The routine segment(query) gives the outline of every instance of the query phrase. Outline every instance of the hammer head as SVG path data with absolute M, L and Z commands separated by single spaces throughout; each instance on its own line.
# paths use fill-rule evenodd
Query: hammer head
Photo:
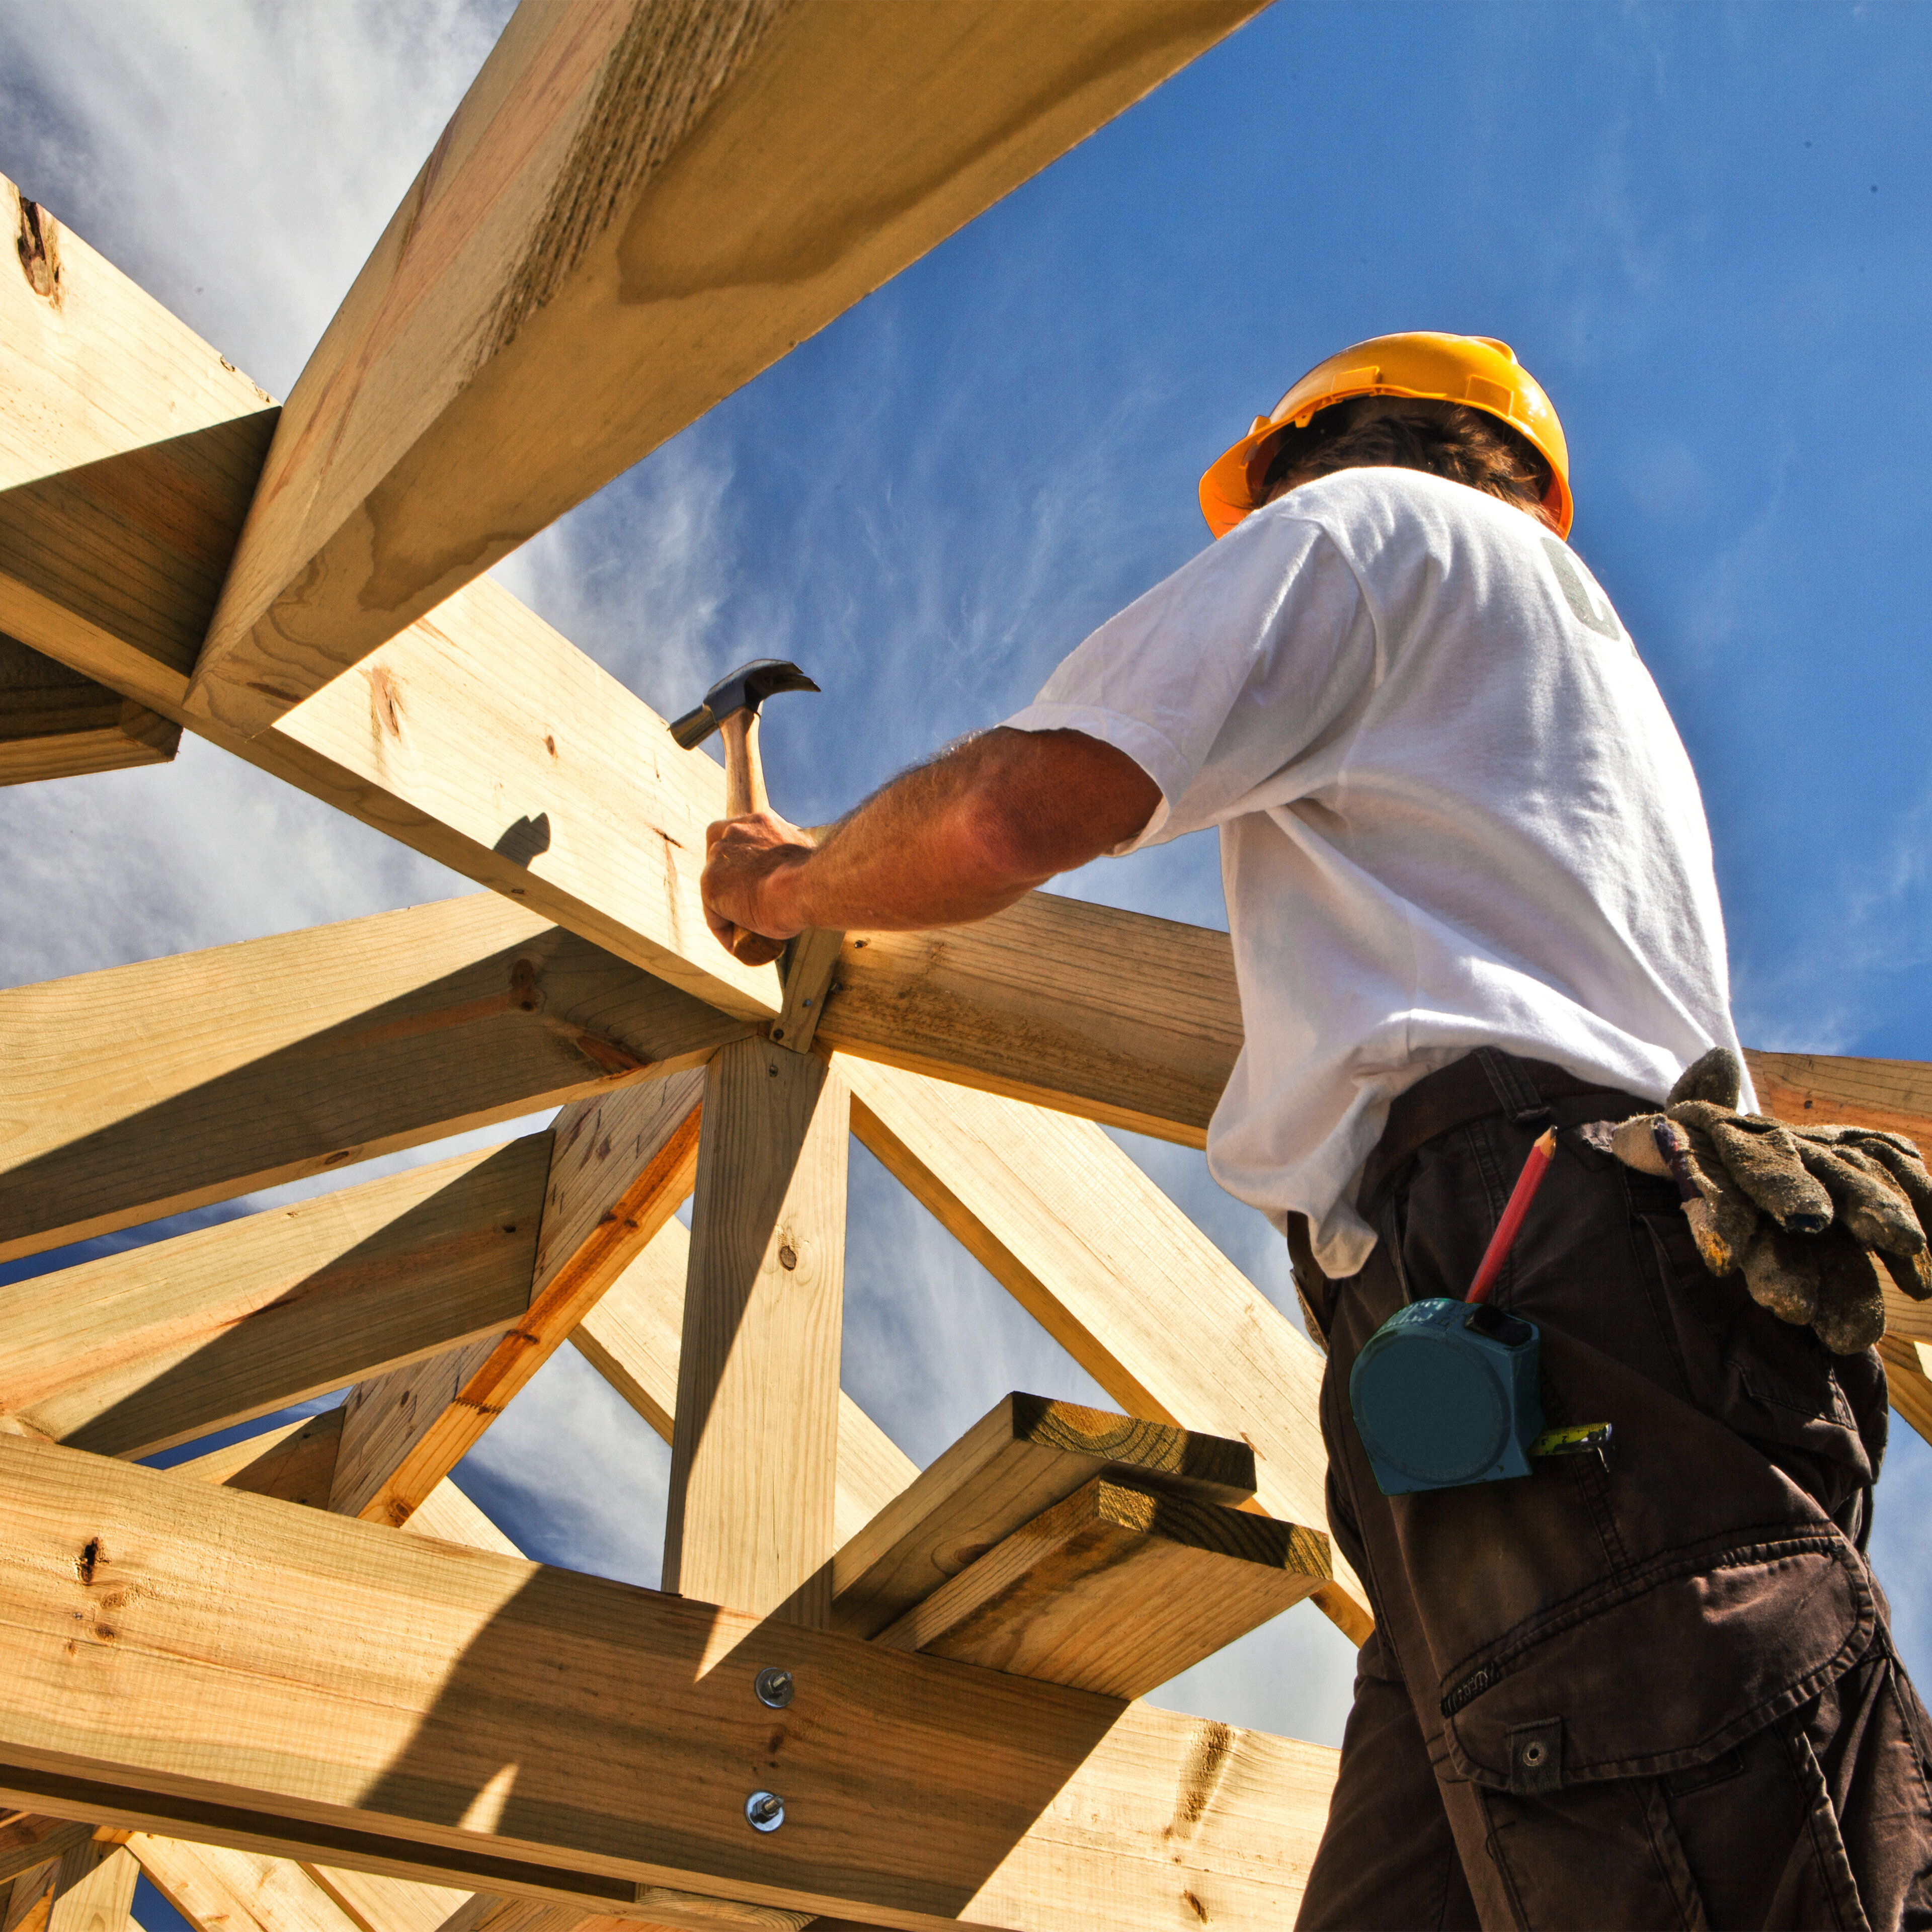
M 694 749 L 716 730 L 726 718 L 742 710 L 756 714 L 763 700 L 771 694 L 788 691 L 818 692 L 820 688 L 793 662 L 761 658 L 742 664 L 713 685 L 698 707 L 669 724 L 670 734 L 682 748 Z

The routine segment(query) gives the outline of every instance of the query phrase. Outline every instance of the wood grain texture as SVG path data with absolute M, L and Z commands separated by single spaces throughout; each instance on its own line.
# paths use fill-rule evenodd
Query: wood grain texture
M 73 1884 L 56 1892 L 47 1921 L 47 1932 L 126 1932 L 140 1870 L 134 1856 L 124 1846 L 109 1848 L 90 1871 Z
M 1322 1357 L 1098 1126 L 1019 1102 L 855 1061 L 848 1064 L 856 1136 L 1062 1344 L 1129 1414 L 1245 1441 L 1256 1452 L 1258 1505 L 1280 1520 L 1325 1528 L 1326 1457 L 1318 1424 Z M 1315 1594 L 1319 1606 L 1358 1643 L 1372 1626 L 1360 1582 L 1337 1558 L 1334 1581 Z
M 709 938 L 697 897 L 704 824 L 720 814 L 724 776 L 712 758 L 677 749 L 656 713 L 488 579 L 478 580 L 280 730 L 250 741 L 204 720 L 196 726 L 213 743 L 741 1017 L 768 1017 L 780 1004 L 775 970 L 742 968 Z M 276 417 L 266 395 L 71 232 L 61 230 L 62 299 L 40 299 L 19 274 L 0 280 L 0 630 L 178 723 L 188 679 Z M 20 207 L 10 184 L 2 184 L 0 217 Z
M 1164 1492 L 1134 1482 L 1096 1477 L 976 1559 L 880 1634 L 879 1643 L 1124 1698 L 1140 1697 L 1299 1601 L 1330 1576 L 1326 1536 L 1196 1497 Z
M 704 1072 L 692 1071 L 598 1095 L 563 1111 L 556 1122 L 528 1309 L 510 1330 L 358 1384 L 346 1402 L 344 1434 L 328 1506 L 336 1512 L 398 1525 L 437 1486 L 691 1193 L 698 1153 L 698 1111 L 706 1088 Z
M 1244 1035 L 1228 934 L 1035 892 L 994 917 L 970 926 L 922 933 L 848 934 L 816 1037 L 820 1046 L 1190 1145 L 1204 1146 L 1207 1124 L 1239 1053 Z
M 1745 1055 L 1761 1107 L 1766 1113 L 1797 1124 L 1850 1124 L 1903 1134 L 1932 1150 L 1932 1063 L 1747 1050 Z
M 834 1561 L 831 1628 L 860 1639 L 874 1636 L 1024 1526 L 1103 1473 L 1164 1478 L 1178 1489 L 1221 1504 L 1238 1504 L 1254 1496 L 1256 1462 L 1249 1445 L 1017 1391 L 1005 1397 L 850 1539 L 842 1541 Z
M 1095 1695 L 942 1661 L 416 1537 L 53 1446 L 0 1437 L 0 1801 L 301 1858 L 614 1911 L 635 1906 L 639 1883 L 934 1932 L 961 1924 L 1063 1932 L 1198 1932 L 1199 1924 L 1274 1929 L 1291 1922 L 1331 1786 L 1336 1754 Z M 749 1679 L 776 1655 L 800 1685 L 778 1737 Z M 764 1785 L 782 1791 L 788 1823 L 766 1838 L 745 1828 L 742 1794 Z M 584 1738 L 597 1739 L 596 1775 L 586 1775 Z
M 745 1027 L 492 895 L 478 896 L 0 992 L 0 1036 L 8 1042 L 8 1077 L 0 1100 L 0 1258 L 14 1258 L 608 1090 L 698 1065 Z
M 0 1287 L 0 1417 L 15 1417 L 40 1434 L 99 1454 L 142 1456 L 513 1327 L 527 1309 L 551 1144 L 543 1133 Z
M 278 429 L 189 698 L 189 709 L 251 736 L 502 558 L 1256 11 L 1261 0 L 1091 0 L 1016 8 L 981 0 L 883 8 L 852 0 L 551 0 L 519 9 L 450 122 L 298 382 Z
M 682 1226 L 673 1219 L 584 1318 L 570 1338 L 575 1347 L 667 1443 L 673 1439 L 683 1301 L 688 1266 L 689 1238 Z M 842 1389 L 838 1404 L 837 1489 L 834 1510 L 834 1541 L 842 1546 L 919 1474 L 918 1468 Z
M 452 1479 L 446 1478 L 418 1506 L 403 1526 L 409 1533 L 507 1556 L 521 1556 L 524 1552 Z
M 830 1612 L 838 1437 L 849 1105 L 846 1082 L 823 1060 L 756 1040 L 723 1049 L 708 1067 L 680 1351 L 664 1570 L 665 1588 L 790 1622 L 822 1626 Z
M 0 786 L 168 762 L 178 749 L 181 728 L 118 692 L 0 633 Z
M 71 664 L 73 648 L 102 662 L 118 656 L 129 671 L 148 667 L 178 695 L 194 664 L 273 431 L 278 410 L 270 398 L 192 332 L 122 276 L 46 210 L 23 202 L 12 182 L 0 182 L 0 221 L 14 241 L 32 224 L 59 253 L 58 289 L 41 291 L 8 259 L 0 282 L 0 336 L 8 350 L 0 373 L 0 626 L 34 648 Z M 91 674 L 125 692 L 130 686 L 94 669 Z
M 5 1891 L 4 1910 L 0 1912 L 0 1932 L 49 1932 L 54 1909 L 65 1894 L 85 1882 L 108 1855 L 110 1846 L 100 1841 L 101 1834 L 91 1830 L 76 1840 L 68 1840 L 57 1856 L 32 1866 L 15 1879 Z
M 193 1479 L 318 1509 L 326 1508 L 341 1438 L 344 1414 L 339 1405 L 308 1418 L 291 1421 L 174 1466 L 173 1472 Z
M 300 1868 L 350 1920 L 359 1932 L 436 1932 L 458 1909 L 466 1904 L 474 1894 L 459 1888 L 424 1885 L 372 1874 L 316 1864 L 304 1864 Z
M 197 1932 L 362 1932 L 356 1921 L 295 1862 L 254 1852 L 136 1832 L 126 1846 L 164 1897 Z
M 58 1859 L 70 1850 L 92 1839 L 94 1827 L 90 1823 L 26 1814 L 13 1817 L 0 1827 L 0 1886 L 41 1865 Z

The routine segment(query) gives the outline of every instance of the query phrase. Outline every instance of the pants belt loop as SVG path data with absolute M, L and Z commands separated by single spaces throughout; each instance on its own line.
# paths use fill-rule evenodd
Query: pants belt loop
M 1520 1126 L 1546 1124 L 1552 1117 L 1552 1109 L 1523 1071 L 1516 1058 L 1491 1046 L 1477 1048 L 1474 1054 L 1495 1093 L 1500 1109 Z

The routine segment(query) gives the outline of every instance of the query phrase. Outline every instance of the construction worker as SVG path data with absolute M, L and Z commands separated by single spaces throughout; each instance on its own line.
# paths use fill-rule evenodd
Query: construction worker
M 1215 543 L 1092 634 L 1020 713 L 887 784 L 814 845 L 770 813 L 712 826 L 704 892 L 714 932 L 918 928 L 982 919 L 1065 868 L 1217 826 L 1246 1042 L 1209 1131 L 1216 1179 L 1286 1228 L 1312 1335 L 1323 1342 L 1330 1528 L 1373 1604 L 1328 1823 L 1298 1922 L 1304 1928 L 1932 1927 L 1932 1728 L 1892 1648 L 1885 1600 L 1862 1556 L 1886 1423 L 1880 1264 L 1909 1294 L 1932 1289 L 1919 1210 L 1932 1191 L 1908 1144 L 1832 1129 L 1796 1138 L 1754 1115 L 1730 1012 L 1725 940 L 1700 794 L 1672 721 L 1611 603 L 1565 540 L 1572 514 L 1566 444 L 1548 398 L 1501 342 L 1415 333 L 1365 341 L 1318 365 L 1206 472 L 1199 494 Z M 1542 1405 L 1551 1424 L 1612 1423 L 1610 1451 L 1541 1463 L 1528 1477 L 1384 1496 L 1349 1408 L 1349 1372 L 1365 1341 L 1408 1303 L 1464 1294 L 1533 1142 L 1553 1126 L 1557 1153 L 1492 1300 L 1540 1329 Z

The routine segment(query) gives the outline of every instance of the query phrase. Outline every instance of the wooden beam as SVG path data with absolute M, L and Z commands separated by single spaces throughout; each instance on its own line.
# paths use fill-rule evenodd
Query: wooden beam
M 166 1900 L 199 1932 L 364 1932 L 355 1919 L 296 1862 L 255 1852 L 137 1832 L 129 1839 L 128 1847 Z
M 91 1823 L 39 1816 L 30 1812 L 12 1817 L 0 1829 L 0 1886 L 4 1886 L 37 1867 L 58 1860 L 70 1850 L 92 1840 L 94 1828 Z
M 681 1223 L 670 1220 L 580 1324 L 571 1338 L 572 1343 L 664 1441 L 674 1438 L 682 1307 L 688 1266 L 689 1238 Z M 842 1546 L 919 1474 L 918 1467 L 842 1389 L 838 1406 L 837 1487 L 834 1507 L 834 1543 Z
M 1131 1480 L 1096 1478 L 975 1560 L 880 1634 L 878 1642 L 1123 1698 L 1140 1697 L 1291 1606 L 1330 1578 L 1328 1539 L 1320 1534 L 1198 1498 L 1164 1492 Z
M 698 1106 L 706 1089 L 704 1074 L 694 1070 L 575 1102 L 556 1121 L 527 1310 L 511 1330 L 358 1384 L 348 1399 L 328 1507 L 334 1512 L 400 1524 L 443 1479 L 691 1192 L 698 1153 Z
M 206 1434 L 515 1326 L 527 1310 L 551 1150 L 546 1132 L 0 1287 L 0 1413 L 47 1437 L 98 1453 L 139 1456 Z
M 992 918 L 969 926 L 914 934 L 848 934 L 816 1037 L 819 1046 L 1187 1144 L 1204 1146 L 1207 1124 L 1239 1053 L 1244 1035 L 1228 934 L 1037 892 Z
M 304 1864 L 301 1868 L 362 1932 L 434 1932 L 475 1894 L 458 1888 L 424 1885 L 373 1874 L 315 1864 Z
M 0 1802 L 282 1855 L 616 1911 L 636 1909 L 640 1883 L 916 1929 L 1025 1926 L 1037 1932 L 1112 1932 L 1123 1926 L 1274 1928 L 1288 1923 L 1324 1814 L 1336 1754 L 1099 1696 L 908 1654 L 635 1588 L 466 1550 L 58 1447 L 0 1437 Z M 782 1720 L 752 1694 L 752 1676 L 768 1663 L 791 1670 L 797 1694 Z M 762 1788 L 782 1796 L 787 1823 L 768 1836 L 746 1828 L 744 1797 Z M 597 1738 L 597 1775 L 585 1776 L 584 1738 Z
M 326 1508 L 341 1438 L 344 1412 L 339 1405 L 310 1418 L 284 1424 L 176 1466 L 173 1472 L 250 1494 L 268 1496 L 316 1509 Z
M 709 756 L 677 750 L 656 713 L 488 579 L 480 578 L 283 729 L 250 742 L 203 720 L 196 728 L 216 743 L 366 823 L 741 1017 L 769 1017 L 781 1004 L 776 970 L 741 967 L 712 940 L 702 920 L 697 885 L 706 824 L 722 809 L 722 771 Z M 265 394 L 70 232 L 0 183 L 0 218 L 58 246 L 61 295 L 52 300 L 10 271 L 0 280 L 0 629 L 176 722 L 276 413 Z
M 752 1040 L 722 1050 L 708 1067 L 682 1318 L 663 1576 L 667 1590 L 819 1627 L 830 1614 L 840 1406 L 839 1376 L 849 1122 L 847 1083 L 820 1058 Z
M 538 0 L 514 16 L 295 386 L 270 452 L 188 700 L 190 710 L 252 736 L 536 534 L 1258 10 L 1262 0 L 1097 0 L 1015 9 L 990 0 L 940 0 L 883 10 L 859 0 L 614 0 L 596 7 Z
M 1249 1445 L 1017 1391 L 1004 1399 L 836 1552 L 831 1628 L 860 1639 L 874 1636 L 1008 1538 L 1102 1474 L 1166 1479 L 1178 1489 L 1222 1504 L 1239 1503 L 1254 1496 L 1256 1462 Z
M 1904 1134 L 1932 1150 L 1932 1063 L 1748 1051 L 1745 1054 L 1761 1106 L 1766 1112 L 1797 1124 L 1850 1124 Z
M 133 1855 L 123 1846 L 110 1848 L 85 1876 L 56 1893 L 47 1922 L 48 1932 L 126 1932 L 140 1870 Z
M 181 728 L 113 690 L 0 633 L 0 786 L 168 762 L 178 749 Z
M 856 1061 L 845 1064 L 854 1090 L 853 1129 L 860 1139 L 1132 1415 L 1247 1441 L 1257 1456 L 1258 1502 L 1268 1514 L 1286 1521 L 1325 1527 L 1326 1457 L 1319 1426 L 1320 1354 L 1097 1126 L 995 1096 L 940 1086 L 917 1076 Z M 1365 1593 L 1338 1557 L 1334 1582 L 1315 1594 L 1321 1608 L 1359 1642 L 1372 1628 Z
M 628 1078 L 662 1076 L 698 1064 L 746 1028 L 494 896 L 482 895 L 0 992 L 0 1035 L 8 1040 L 8 1138 L 0 1147 L 0 1260 L 41 1250 L 608 1090 Z

